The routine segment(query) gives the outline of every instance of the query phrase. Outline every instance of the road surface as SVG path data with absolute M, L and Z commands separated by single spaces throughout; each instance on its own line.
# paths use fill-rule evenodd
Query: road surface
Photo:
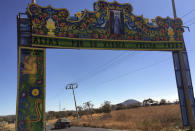
M 109 129 L 97 128 L 83 127 L 74 127 L 62 129 L 53 129 L 52 126 L 47 126 L 47 131 L 122 131 L 120 130 L 113 130 Z

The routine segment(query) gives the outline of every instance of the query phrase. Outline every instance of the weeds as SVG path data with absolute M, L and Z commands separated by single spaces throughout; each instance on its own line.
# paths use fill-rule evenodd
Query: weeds
M 93 118 L 95 118 L 94 120 L 86 119 L 88 118 L 84 116 L 83 115 L 79 121 L 73 120 L 73 124 L 79 126 L 92 127 L 96 127 L 113 129 L 117 129 L 135 131 L 177 131 L 182 126 L 179 105 L 162 105 L 164 106 L 159 106 L 143 107 L 131 109 L 113 111 L 109 113 L 103 113 L 99 115 L 97 114 L 93 114 Z

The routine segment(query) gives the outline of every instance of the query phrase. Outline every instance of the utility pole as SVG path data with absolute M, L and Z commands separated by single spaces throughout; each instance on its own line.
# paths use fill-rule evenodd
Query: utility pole
M 175 0 L 172 0 L 172 5 L 174 18 L 175 20 L 177 17 L 175 4 Z
M 195 129 L 195 115 L 194 117 L 195 109 L 195 105 L 193 88 L 191 78 L 190 70 L 187 53 L 185 45 L 185 42 L 184 45 L 184 49 L 180 51 L 173 51 L 172 53 L 174 65 L 176 78 L 178 90 L 179 95 L 181 112 L 182 116 L 183 124 L 185 127 L 190 127 L 190 131 L 194 131 Z M 173 10 L 174 19 L 178 18 L 177 17 L 175 4 L 175 0 L 172 0 L 172 4 Z
M 79 116 L 77 108 L 76 99 L 74 91 L 74 89 L 78 88 L 78 84 L 76 83 L 70 83 L 72 84 L 67 84 L 66 87 L 66 91 L 68 89 L 72 89 L 73 93 L 74 100 L 76 112 L 77 114 L 77 121 L 79 118 Z
M 61 101 L 59 101 L 59 113 L 61 110 Z

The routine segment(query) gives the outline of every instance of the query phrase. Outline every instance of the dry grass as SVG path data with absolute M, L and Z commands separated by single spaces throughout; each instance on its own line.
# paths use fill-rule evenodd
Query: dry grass
M 131 109 L 124 110 L 114 111 L 108 114 L 97 114 L 93 115 L 93 120 L 90 119 L 92 118 L 83 115 L 79 121 L 73 120 L 73 124 L 79 126 L 83 126 L 98 127 L 114 129 L 128 130 L 135 131 L 178 131 L 182 124 L 181 122 L 181 118 L 179 105 L 164 105 L 166 106 L 161 106 L 143 107 Z
M 53 124 L 58 120 L 56 119 L 52 119 L 54 120 L 47 120 L 46 124 L 48 125 L 52 125 Z
M 15 131 L 15 124 L 7 124 L 6 126 L 5 124 L 3 131 Z M 52 120 L 48 120 L 47 122 L 47 125 L 52 125 L 58 120 L 56 119 Z M 1 127 L 0 130 L 1 131 Z
M 93 114 L 93 119 L 92 121 L 90 116 L 82 116 L 80 120 L 78 121 L 74 119 L 76 118 L 71 117 L 67 118 L 72 121 L 74 125 L 79 126 L 83 126 L 98 127 L 103 128 L 116 129 L 134 131 L 178 131 L 181 127 L 182 123 L 181 122 L 181 118 L 179 105 L 164 105 L 166 106 L 161 106 L 143 107 L 131 109 L 115 111 L 110 112 L 112 113 L 104 114 L 105 113 L 97 114 Z M 8 124 L 10 125 L 6 125 L 6 128 L 12 130 L 10 131 L 14 131 L 15 125 L 13 124 Z M 53 119 L 55 120 L 49 120 L 48 119 L 47 124 L 51 125 L 55 123 L 57 119 Z
M 8 124 L 7 128 L 11 131 L 15 131 L 15 124 L 11 123 L 13 124 Z
M 15 124 L 7 124 L 9 123 L 6 124 L 2 127 L 0 127 L 0 131 L 15 131 Z

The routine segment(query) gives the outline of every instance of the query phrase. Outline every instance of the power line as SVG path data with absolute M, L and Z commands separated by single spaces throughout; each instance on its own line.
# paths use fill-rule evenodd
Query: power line
M 169 57 L 168 59 L 162 60 L 163 61 L 153 63 L 153 64 L 142 67 L 133 71 L 130 71 L 126 73 L 122 74 L 107 81 L 102 82 L 99 86 L 103 85 L 104 84 L 112 81 L 126 76 L 133 73 L 143 70 L 148 69 L 146 68 L 150 68 L 158 64 L 160 64 L 170 59 Z
M 128 72 L 124 74 L 117 76 L 117 78 L 114 78 L 110 80 L 106 81 L 102 83 L 101 84 L 101 85 L 105 83 L 107 83 L 116 79 L 118 79 L 118 77 L 124 77 L 129 74 L 132 73 L 142 70 L 143 70 L 148 67 L 149 69 L 149 67 L 154 65 L 153 63 L 152 65 L 146 66 L 142 68 L 137 69 L 137 70 L 130 72 Z M 55 94 L 56 95 L 51 97 L 48 99 L 51 103 L 51 101 L 55 100 L 60 97 L 63 92 L 60 90 Z M 108 62 L 112 62 L 114 59 L 122 57 L 122 54 L 121 56 L 122 52 L 121 54 L 116 57 L 115 57 L 107 62 L 108 63 L 106 63 L 103 65 L 112 64 L 114 63 L 110 63 Z M 195 52 L 195 50 L 191 49 L 193 50 L 188 50 L 188 53 L 192 53 Z M 88 77 L 88 79 L 91 78 L 91 77 Z M 162 63 L 161 61 L 159 64 Z M 127 54 L 126 56 L 128 56 Z M 157 62 L 156 64 L 158 64 Z M 98 67 L 100 67 L 99 65 Z M 93 77 L 95 76 L 91 76 Z M 86 78 L 85 80 L 87 80 Z M 50 99 L 51 98 L 53 99 Z
M 131 0 L 130 4 L 132 4 L 136 1 L 133 0 Z
M 192 9 L 192 10 L 182 16 L 181 18 L 183 18 L 188 15 L 195 11 L 195 9 Z
M 195 24 L 195 21 L 193 22 L 186 26 L 190 26 L 194 24 Z
M 134 71 L 132 71 L 131 73 L 131 71 L 124 74 L 122 74 L 118 76 L 107 81 L 104 81 L 104 82 L 100 84 L 100 86 L 106 83 L 108 83 L 114 80 L 118 79 L 122 77 L 124 77 L 130 74 L 130 73 L 134 74 L 133 73 L 143 70 L 144 70 L 151 67 L 156 65 L 159 64 L 163 63 L 164 62 L 170 58 L 163 60 L 159 62 L 154 63 L 150 65 L 137 69 Z M 62 93 L 63 93 L 60 89 L 58 93 L 57 92 L 55 96 L 49 98 L 53 98 L 51 100 L 49 99 L 50 102 L 57 99 Z M 190 50 L 187 50 L 188 53 L 194 53 L 195 51 L 194 49 Z
M 195 17 L 183 23 L 186 24 L 190 22 L 195 19 Z
M 45 99 L 48 99 L 50 102 L 57 99 L 60 95 L 59 94 L 63 93 L 62 90 L 64 90 L 60 88 L 60 90 L 59 90 L 55 93 L 56 94 L 51 97 Z M 47 97 L 47 96 L 46 95 L 46 97 Z
M 61 110 L 61 101 L 59 101 L 59 113 Z
M 86 78 L 81 80 L 80 82 L 79 80 L 80 83 L 87 80 L 87 79 L 91 79 L 91 78 L 96 76 L 102 72 L 111 68 L 108 67 L 114 67 L 111 65 L 115 64 L 115 65 L 119 63 L 119 61 L 122 62 L 120 60 L 125 57 L 129 56 L 130 54 L 128 54 L 124 56 L 120 56 L 122 57 L 120 58 L 116 61 L 117 60 L 112 61 L 112 63 L 106 63 L 108 64 L 99 70 L 95 72 L 91 73 L 91 75 Z M 132 54 L 134 53 L 130 53 Z M 133 56 L 134 56 L 135 55 L 133 55 Z M 117 61 L 118 61 L 118 62 L 117 63 Z
M 84 74 L 86 75 L 83 75 L 87 77 L 82 77 L 84 76 L 82 75 L 83 76 L 79 78 L 81 79 L 77 79 L 77 82 L 80 82 L 89 77 L 95 74 L 100 70 L 102 70 L 102 68 L 104 68 L 109 65 L 111 65 L 111 63 L 115 63 L 113 62 L 121 58 L 122 57 L 124 57 L 124 53 L 120 53 L 120 54 L 106 62 L 107 63 L 102 64 L 97 67 L 96 66 L 93 70 L 97 71 L 95 72 L 88 72 Z
M 95 76 L 101 72 L 107 69 L 109 68 L 107 67 L 111 67 L 111 65 L 115 64 L 113 63 L 117 64 L 114 62 L 121 60 L 123 58 L 133 54 L 134 52 L 133 52 L 129 54 L 129 51 L 128 54 L 121 53 L 115 57 L 103 64 L 99 66 L 92 70 L 96 70 L 100 68 L 101 68 L 101 69 L 95 72 L 89 72 L 85 74 L 89 74 L 88 77 L 83 77 L 79 80 L 77 80 L 78 84 L 80 81 L 80 83 L 87 80 L 88 79 L 89 79 Z M 56 96 L 51 97 L 50 96 L 49 101 L 53 101 L 54 100 L 61 96 L 63 92 L 61 90 L 57 90 L 59 91 L 54 95 Z M 50 100 L 50 98 L 52 98 L 52 100 Z M 136 54 L 132 55 L 134 56 Z
M 106 62 L 107 63 L 102 64 L 97 67 L 96 67 L 92 70 L 97 70 L 110 63 L 121 57 L 123 54 L 124 53 L 120 53 L 120 54 Z M 76 79 L 78 83 L 79 82 L 83 79 L 83 75 L 82 78 L 80 77 L 81 80 L 79 80 L 79 78 Z M 87 72 L 87 73 L 86 72 L 84 76 L 88 75 L 89 74 L 91 74 L 91 72 Z
M 195 51 L 195 49 L 190 49 L 192 50 L 187 50 L 188 53 L 191 53 Z

